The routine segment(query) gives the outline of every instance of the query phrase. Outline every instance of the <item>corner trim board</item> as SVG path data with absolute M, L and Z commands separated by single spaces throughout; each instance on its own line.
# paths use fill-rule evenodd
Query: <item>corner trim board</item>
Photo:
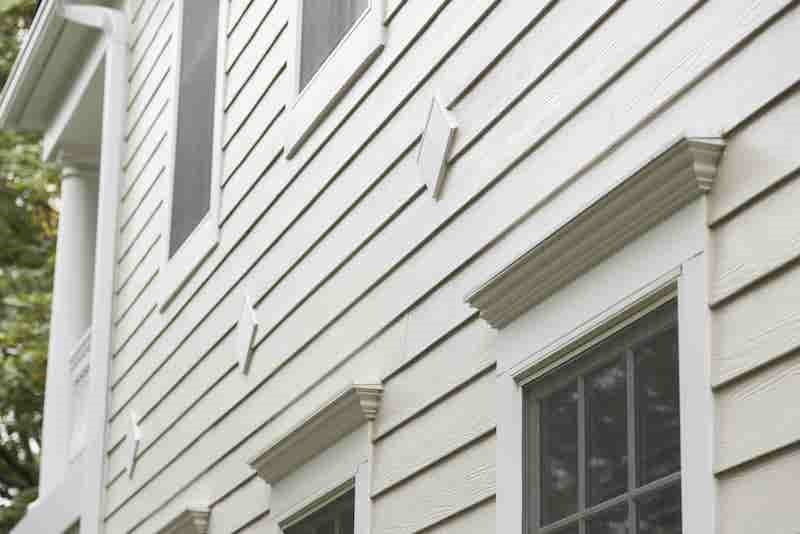
M 482 318 L 495 328 L 501 329 L 590 268 L 641 235 L 668 216 L 711 189 L 725 145 L 723 140 L 716 138 L 680 138 L 565 222 L 549 235 L 465 297 L 465 301 L 478 310 Z

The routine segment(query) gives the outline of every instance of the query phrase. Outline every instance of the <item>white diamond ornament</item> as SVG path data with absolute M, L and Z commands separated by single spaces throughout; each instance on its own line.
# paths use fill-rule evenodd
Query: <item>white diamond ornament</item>
M 136 462 L 142 438 L 141 429 L 138 422 L 138 418 L 135 412 L 130 412 L 130 428 L 128 438 L 130 443 L 129 450 L 128 465 L 127 470 L 129 478 L 133 477 Z
M 237 323 L 236 340 L 236 352 L 239 364 L 240 370 L 244 375 L 248 374 L 253 354 L 252 347 L 255 340 L 255 336 L 258 324 L 255 310 L 249 297 L 245 296 L 241 314 Z
M 455 117 L 443 104 L 441 99 L 438 95 L 433 97 L 429 109 L 425 127 L 417 156 L 417 165 L 419 174 L 422 181 L 428 188 L 434 199 L 438 200 L 442 192 L 447 166 L 447 159 L 451 150 L 454 137 L 458 124 Z

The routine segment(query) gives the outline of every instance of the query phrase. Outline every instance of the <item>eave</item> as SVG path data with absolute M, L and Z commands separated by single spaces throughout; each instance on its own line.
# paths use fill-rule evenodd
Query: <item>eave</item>
M 0 97 L 0 127 L 20 130 L 41 131 L 47 129 L 60 108 L 67 92 L 63 89 L 71 86 L 84 58 L 91 49 L 95 40 L 99 37 L 98 33 L 79 25 L 68 23 L 60 14 L 62 2 L 57 0 L 45 0 L 39 7 L 26 38 Z

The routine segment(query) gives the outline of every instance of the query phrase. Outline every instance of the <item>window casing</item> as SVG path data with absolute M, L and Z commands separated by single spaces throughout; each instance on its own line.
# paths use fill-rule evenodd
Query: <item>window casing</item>
M 289 63 L 289 71 L 293 90 L 286 121 L 286 156 L 290 158 L 294 156 L 308 137 L 358 80 L 362 74 L 384 49 L 385 31 L 384 25 L 385 7 L 383 0 L 291 0 L 294 4 L 290 12 L 288 31 L 289 42 L 294 44 L 295 51 Z
M 300 58 L 300 91 L 304 88 L 369 6 L 369 0 L 302 0 L 301 17 Z
M 176 52 L 173 73 L 174 86 L 173 119 L 169 143 L 171 155 L 164 229 L 162 237 L 162 258 L 160 307 L 163 311 L 179 289 L 216 246 L 219 239 L 219 210 L 222 134 L 222 122 L 224 70 L 221 66 L 225 47 L 224 22 L 227 16 L 227 2 L 219 0 L 204 2 L 180 0 L 176 3 L 177 26 L 174 40 Z
M 673 299 L 629 325 L 609 338 L 577 355 L 569 364 L 528 385 L 525 390 L 527 487 L 526 498 L 527 529 L 528 533 L 645 534 L 672 534 L 681 532 L 681 494 L 680 477 L 681 455 L 678 363 L 677 305 Z

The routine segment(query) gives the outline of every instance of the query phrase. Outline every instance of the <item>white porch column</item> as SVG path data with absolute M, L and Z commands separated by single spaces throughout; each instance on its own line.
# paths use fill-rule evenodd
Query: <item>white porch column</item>
M 61 190 L 61 206 L 57 244 L 45 397 L 40 478 L 40 498 L 47 495 L 63 481 L 69 464 L 69 447 L 72 430 L 72 378 L 70 373 L 69 356 L 91 325 L 94 274 L 98 179 L 96 167 L 78 165 L 64 168 Z

